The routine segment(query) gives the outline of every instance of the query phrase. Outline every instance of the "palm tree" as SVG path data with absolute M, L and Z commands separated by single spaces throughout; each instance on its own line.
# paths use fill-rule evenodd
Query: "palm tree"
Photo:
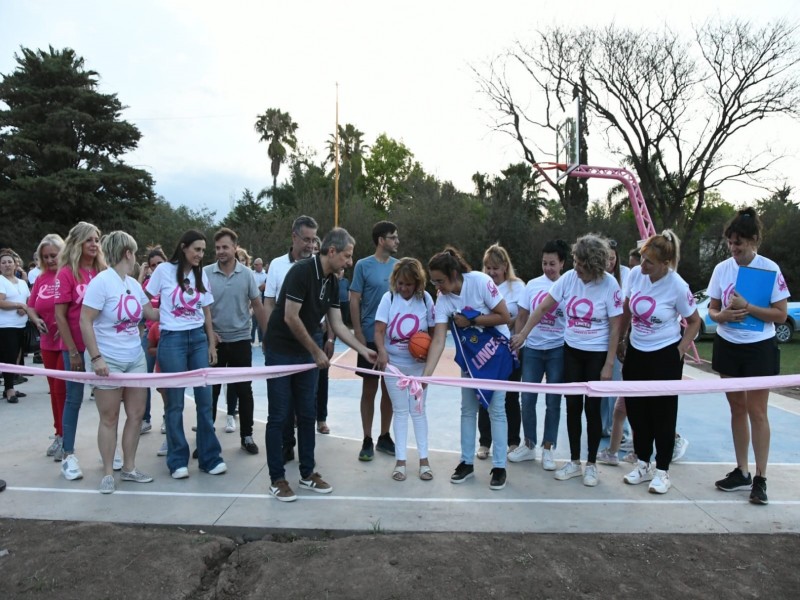
M 288 155 L 287 146 L 293 150 L 297 149 L 297 140 L 294 133 L 298 128 L 298 124 L 294 122 L 288 112 L 284 112 L 279 109 L 269 108 L 263 115 L 259 115 L 254 126 L 256 132 L 260 134 L 260 141 L 269 142 L 267 153 L 271 163 L 271 172 L 273 179 L 273 191 L 277 186 L 277 179 L 281 164 L 285 162 Z
M 359 130 L 353 125 L 349 123 L 344 126 L 338 125 L 340 181 L 340 187 L 345 195 L 358 191 L 360 179 L 363 175 L 363 156 L 368 147 L 363 140 L 364 133 Z M 335 165 L 336 159 L 336 136 L 332 134 L 327 144 L 328 148 L 327 162 Z

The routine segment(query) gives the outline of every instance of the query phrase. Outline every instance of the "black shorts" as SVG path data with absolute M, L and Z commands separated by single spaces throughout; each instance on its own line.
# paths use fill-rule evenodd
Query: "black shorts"
M 374 369 L 374 364 L 369 362 L 358 353 L 357 364 L 357 368 L 370 369 Z M 377 378 L 380 376 L 358 372 L 356 374 L 361 377 L 366 378 Z M 374 342 L 367 342 L 366 346 L 370 349 L 378 351 Z
M 730 342 L 716 334 L 713 345 L 712 362 L 712 369 L 722 375 L 733 377 L 777 376 L 780 372 L 780 351 L 775 337 L 758 342 L 747 344 L 738 344 Z

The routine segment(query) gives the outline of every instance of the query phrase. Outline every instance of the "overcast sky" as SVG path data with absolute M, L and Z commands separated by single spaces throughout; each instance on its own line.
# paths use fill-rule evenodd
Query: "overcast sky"
M 661 26 L 688 31 L 691 25 L 721 12 L 762 23 L 770 18 L 800 19 L 799 2 L 778 0 L 716 2 L 691 0 L 650 3 L 638 1 L 418 1 L 399 3 L 368 1 L 236 2 L 178 1 L 0 0 L 0 73 L 7 74 L 15 68 L 13 56 L 20 48 L 72 47 L 101 78 L 101 91 L 116 94 L 127 108 L 122 116 L 138 126 L 143 135 L 138 151 L 125 157 L 128 163 L 148 169 L 156 179 L 156 190 L 174 204 L 209 207 L 223 217 L 245 186 L 256 192 L 271 183 L 265 146 L 253 130 L 256 115 L 273 106 L 289 112 L 299 125 L 299 142 L 325 156 L 325 142 L 334 129 L 336 81 L 339 85 L 340 123 L 354 123 L 371 143 L 382 131 L 405 143 L 427 171 L 467 192 L 472 190 L 471 175 L 477 171 L 495 173 L 522 158 L 516 144 L 508 137 L 491 131 L 486 103 L 469 68 L 496 55 L 517 39 L 524 39 L 536 28 L 558 23 Z M 761 130 L 752 139 L 784 150 L 793 156 L 780 164 L 777 175 L 800 187 L 800 126 L 792 121 Z M 724 189 L 725 198 L 740 203 L 765 194 L 740 184 Z M 603 186 L 589 187 L 593 198 L 602 194 Z

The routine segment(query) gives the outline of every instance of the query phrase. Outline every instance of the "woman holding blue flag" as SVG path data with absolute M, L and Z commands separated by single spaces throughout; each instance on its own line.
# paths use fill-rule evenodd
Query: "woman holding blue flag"
M 711 367 L 719 373 L 721 378 L 767 376 L 780 374 L 780 358 L 775 336 L 775 324 L 786 321 L 789 291 L 777 263 L 756 253 L 762 238 L 762 224 L 754 209 L 749 207 L 739 210 L 724 231 L 731 257 L 715 266 L 708 288 L 709 302 L 709 317 L 719 324 L 714 341 Z M 714 484 L 722 491 L 750 490 L 750 503 L 767 504 L 766 473 L 770 439 L 770 430 L 767 411 L 769 389 L 725 392 L 731 411 L 731 424 L 737 467 Z M 756 470 L 753 478 L 748 469 L 748 454 L 751 432 Z M 747 275 L 760 279 L 755 285 L 747 285 Z M 769 292 L 764 300 L 755 301 L 759 291 Z
M 490 277 L 482 272 L 473 272 L 461 255 L 451 246 L 433 256 L 428 263 L 431 281 L 439 292 L 435 307 L 435 329 L 423 376 L 432 375 L 444 348 L 448 326 L 452 327 L 458 355 L 457 361 L 462 368 L 462 377 L 507 381 L 514 368 L 515 360 L 508 345 L 510 316 L 503 297 Z M 506 485 L 507 425 L 505 406 L 505 392 L 462 388 L 461 423 L 461 461 L 451 477 L 451 483 L 462 483 L 473 476 L 477 426 L 477 413 L 481 403 L 489 410 L 494 447 L 492 462 L 490 490 L 502 490 Z

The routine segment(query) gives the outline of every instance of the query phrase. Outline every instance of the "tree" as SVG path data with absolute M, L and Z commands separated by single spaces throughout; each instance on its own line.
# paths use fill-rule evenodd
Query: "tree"
M 345 198 L 361 191 L 361 184 L 364 172 L 364 154 L 368 148 L 364 143 L 363 138 L 364 134 L 353 125 L 348 123 L 343 127 L 338 125 L 339 165 L 340 190 Z M 336 136 L 332 134 L 327 144 L 328 148 L 327 162 L 335 166 L 336 160 Z
M 294 122 L 288 112 L 284 112 L 275 108 L 269 108 L 263 115 L 259 115 L 254 126 L 256 132 L 260 134 L 260 141 L 269 142 L 267 153 L 271 163 L 271 174 L 273 178 L 273 191 L 277 186 L 277 178 L 279 174 L 281 164 L 286 162 L 288 155 L 287 145 L 292 150 L 297 150 L 297 140 L 294 134 L 298 128 L 298 124 Z
M 98 225 L 103 230 L 124 229 L 135 235 L 138 224 L 144 222 L 155 201 L 152 178 L 147 172 L 124 164 L 122 155 L 136 148 L 141 135 L 135 126 L 119 117 L 124 107 L 115 95 L 98 92 L 98 73 L 84 68 L 84 60 L 71 49 L 36 51 L 23 47 L 15 57 L 17 68 L 0 82 L 0 100 L 9 108 L 0 110 L 0 238 L 19 240 L 16 247 L 31 251 L 43 235 L 50 232 L 66 233 L 77 221 L 86 220 Z
M 384 133 L 379 135 L 372 147 L 369 155 L 365 161 L 366 174 L 365 179 L 365 190 L 368 197 L 372 198 L 376 206 L 388 207 L 393 201 L 401 189 L 402 184 L 411 173 L 414 167 L 414 155 L 404 144 L 389 137 Z
M 656 228 L 672 226 L 690 238 L 706 203 L 706 194 L 728 180 L 758 185 L 756 178 L 769 169 L 777 158 L 760 148 L 752 148 L 749 154 L 733 157 L 726 151 L 744 130 L 762 119 L 783 115 L 797 117 L 800 107 L 800 46 L 797 39 L 798 26 L 779 21 L 758 28 L 742 21 L 707 22 L 697 27 L 692 42 L 669 30 L 661 32 L 616 27 L 571 29 L 556 27 L 539 32 L 531 43 L 519 42 L 484 74 L 478 73 L 483 89 L 498 110 L 498 128 L 514 135 L 526 147 L 527 131 L 553 129 L 554 114 L 577 94 L 603 134 L 609 150 L 621 157 L 630 157 Z M 541 93 L 545 108 L 540 116 L 529 114 L 515 99 L 519 73 Z M 658 172 L 672 174 L 661 182 L 655 178 Z M 532 151 L 526 158 L 535 161 Z
M 243 224 L 256 223 L 261 220 L 267 215 L 267 211 L 261 203 L 257 200 L 249 189 L 245 188 L 240 199 L 236 203 L 232 210 L 221 223 L 226 226 L 235 229 Z

